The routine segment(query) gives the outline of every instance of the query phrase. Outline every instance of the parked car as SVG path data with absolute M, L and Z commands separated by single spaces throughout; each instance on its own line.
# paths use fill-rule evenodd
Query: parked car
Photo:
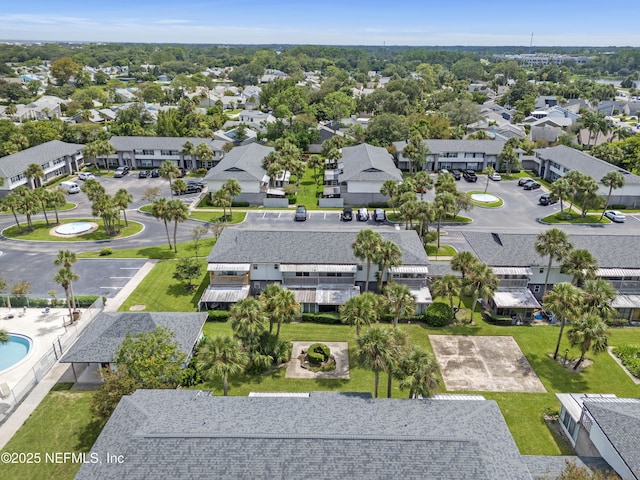
M 149 174 L 149 171 L 147 170 L 140 170 L 138 174 L 138 178 L 148 178 Z
M 190 179 L 186 181 L 187 185 L 194 185 L 198 187 L 200 187 L 200 189 L 204 189 L 206 187 L 206 183 L 198 180 Z
M 130 169 L 129 168 L 128 166 L 123 166 L 117 168 L 114 173 L 114 178 L 119 178 L 123 177 L 128 174 Z
M 533 181 L 531 178 L 520 178 L 518 181 L 517 185 L 519 186 L 523 186 L 527 183 Z
M 71 194 L 79 193 L 81 191 L 79 186 L 77 183 L 70 181 L 64 181 L 59 184 L 59 188 L 63 189 L 66 193 Z
M 352 207 L 344 207 L 342 212 L 340 216 L 340 220 L 343 221 L 352 221 L 353 218 L 353 214 Z
M 370 215 L 367 209 L 368 208 L 360 208 L 357 213 L 355 218 L 359 221 L 368 221 L 370 217 Z
M 373 219 L 377 222 L 382 222 L 386 221 L 386 214 L 384 210 L 380 208 L 376 208 L 374 212 Z
M 439 172 L 439 174 L 448 174 L 450 173 L 449 170 L 445 169 L 441 169 Z
M 160 177 L 159 170 L 160 169 L 153 169 L 151 172 L 151 176 L 152 178 L 156 178 Z
M 537 189 L 541 187 L 541 184 L 537 182 L 533 181 L 530 181 L 523 185 L 524 190 L 532 190 Z
M 502 179 L 501 175 L 497 172 L 495 172 L 490 175 L 489 176 L 490 179 L 494 181 L 501 181 Z
M 463 175 L 466 181 L 471 182 L 477 182 L 477 174 L 472 170 L 464 170 Z
M 88 180 L 95 180 L 95 176 L 93 173 L 87 172 L 80 172 L 78 175 L 78 179 L 81 180 L 85 181 Z
M 455 169 L 451 172 L 455 179 L 456 180 L 460 180 L 461 178 L 461 174 L 460 170 L 456 169 Z
M 294 218 L 295 221 L 306 221 L 307 219 L 307 210 L 305 206 L 301 205 L 297 207 Z
M 607 210 L 604 215 L 607 218 L 613 222 L 620 223 L 624 223 L 626 219 L 625 215 L 619 211 L 613 210 Z
M 174 194 L 176 195 L 185 194 L 198 193 L 202 191 L 203 187 L 199 185 L 191 183 L 187 183 L 186 186 L 186 190 L 180 192 L 176 190 L 174 190 Z
M 539 197 L 539 204 L 544 206 L 554 204 L 558 202 L 557 198 L 550 194 L 544 194 Z

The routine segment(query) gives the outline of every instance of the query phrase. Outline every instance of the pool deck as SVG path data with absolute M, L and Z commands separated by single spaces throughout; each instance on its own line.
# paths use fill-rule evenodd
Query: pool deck
M 29 337 L 32 342 L 31 348 L 25 358 L 13 366 L 0 372 L 0 384 L 5 383 L 12 387 L 30 371 L 35 367 L 42 356 L 51 349 L 53 342 L 66 332 L 62 322 L 69 320 L 69 311 L 65 308 L 51 308 L 48 314 L 44 314 L 42 308 L 27 308 L 24 314 L 22 308 L 12 309 L 13 318 L 6 318 L 9 312 L 8 308 L 0 308 L 0 327 L 11 334 L 19 334 Z

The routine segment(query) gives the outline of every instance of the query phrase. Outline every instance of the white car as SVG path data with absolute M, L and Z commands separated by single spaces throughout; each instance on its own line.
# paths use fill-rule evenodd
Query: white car
M 86 180 L 95 180 L 95 176 L 93 173 L 87 172 L 80 172 L 77 179 L 85 181 Z
M 497 172 L 493 172 L 489 177 L 491 180 L 496 181 L 501 181 L 502 179 L 501 175 Z
M 609 210 L 605 212 L 605 217 L 612 221 L 613 222 L 620 223 L 624 223 L 626 219 L 625 215 L 619 211 L 611 210 Z

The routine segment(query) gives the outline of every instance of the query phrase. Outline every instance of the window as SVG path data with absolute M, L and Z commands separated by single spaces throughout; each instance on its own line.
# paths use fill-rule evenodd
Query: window
M 256 270 L 258 269 L 258 265 L 256 264 L 254 264 L 252 268 L 254 269 L 252 270 Z
M 142 153 L 144 155 L 154 155 L 154 150 L 143 150 Z
M 144 160 L 140 160 L 140 165 L 143 167 L 152 167 L 153 165 L 153 161 L 150 159 L 142 159 Z
M 544 269 L 542 268 L 540 268 L 539 271 L 540 274 L 544 273 Z
M 274 264 L 274 269 L 279 270 L 279 264 Z
M 534 285 L 533 288 L 533 292 L 535 293 L 539 293 L 541 290 L 541 286 L 539 285 Z

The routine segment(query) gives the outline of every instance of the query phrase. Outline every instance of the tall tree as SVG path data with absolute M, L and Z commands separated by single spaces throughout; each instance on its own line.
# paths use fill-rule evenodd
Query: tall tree
M 473 300 L 471 310 L 470 320 L 472 323 L 476 304 L 479 299 L 484 299 L 492 295 L 498 287 L 498 280 L 492 270 L 487 264 L 482 262 L 483 263 L 478 263 L 473 266 L 466 280 L 473 293 Z
M 120 188 L 116 193 L 113 198 L 115 206 L 122 212 L 125 222 L 125 226 L 128 226 L 128 221 L 126 215 L 126 210 L 129 206 L 132 201 L 133 203 L 133 198 L 132 194 L 128 192 L 125 188 Z
M 63 277 L 67 279 L 71 302 L 71 304 L 74 310 L 76 309 L 76 304 L 74 292 L 73 287 L 73 282 L 79 277 L 71 271 L 71 267 L 77 262 L 77 257 L 75 253 L 70 250 L 59 250 L 54 261 L 54 266 L 61 266 L 65 269 L 69 270 L 69 274 L 63 274 Z
M 384 295 L 387 301 L 387 305 L 393 316 L 393 327 L 395 330 L 401 317 L 407 317 L 415 315 L 416 305 L 416 298 L 410 291 L 407 286 L 394 282 L 388 282 L 384 290 Z
M 461 296 L 461 288 L 462 284 L 460 279 L 453 274 L 446 274 L 441 277 L 433 281 L 430 287 L 431 292 L 434 297 L 448 297 L 450 305 L 455 318 L 455 312 L 453 302 L 453 296 Z
M 589 250 L 583 249 L 578 249 L 574 250 L 570 250 L 563 262 L 561 266 L 561 272 L 572 276 L 572 284 L 579 286 L 587 279 L 594 279 L 597 268 L 597 260 Z
M 415 133 L 408 141 L 402 152 L 402 156 L 410 161 L 409 167 L 409 172 L 415 172 L 423 170 L 427 160 L 427 156 L 429 152 L 429 148 L 419 133 Z
M 224 397 L 228 395 L 228 378 L 242 372 L 248 362 L 248 355 L 243 351 L 242 346 L 239 341 L 229 336 L 218 336 L 211 338 L 206 338 L 199 348 L 195 362 L 196 367 L 206 380 L 222 379 Z
M 38 187 L 32 192 L 34 196 L 40 204 L 43 213 L 45 218 L 46 225 L 48 226 L 50 225 L 49 220 L 47 215 L 48 201 L 49 196 L 46 188 L 42 187 Z
M 182 146 L 182 152 L 183 158 L 189 157 L 193 163 L 194 157 L 196 154 L 196 148 L 193 144 L 193 143 L 189 141 L 185 141 L 185 142 Z
M 412 399 L 431 397 L 432 391 L 439 386 L 438 366 L 433 354 L 425 350 L 418 346 L 413 346 L 409 352 L 402 358 L 395 373 L 396 377 L 400 380 L 400 390 L 409 390 L 409 398 Z
M 352 247 L 355 257 L 361 260 L 366 260 L 366 269 L 365 292 L 369 291 L 369 285 L 371 266 L 371 262 L 376 258 L 384 240 L 380 234 L 370 229 L 362 229 L 357 235 Z
M 564 210 L 563 202 L 568 196 L 572 192 L 572 188 L 569 182 L 563 177 L 562 177 L 551 184 L 550 190 L 551 194 L 558 198 L 560 202 L 560 212 L 562 213 Z
M 379 327 L 369 327 L 363 333 L 363 335 L 357 338 L 358 349 L 357 354 L 358 363 L 364 367 L 374 372 L 374 398 L 378 398 L 379 384 L 379 379 L 380 373 L 386 371 L 391 358 L 393 354 L 391 330 Z
M 623 174 L 617 171 L 611 171 L 601 178 L 601 183 L 609 188 L 607 198 L 600 219 L 601 221 L 604 216 L 604 214 L 609 205 L 610 199 L 612 194 L 612 190 L 615 189 L 621 188 L 625 185 L 625 180 Z
M 45 174 L 44 170 L 42 166 L 36 163 L 33 163 L 28 165 L 24 172 L 25 176 L 30 180 L 32 190 L 35 190 L 37 186 L 41 186 L 41 181 Z M 35 184 L 38 183 L 38 185 Z
M 170 192 L 173 192 L 173 184 L 172 186 L 173 179 L 180 177 L 180 171 L 177 165 L 173 161 L 169 160 L 164 160 L 159 169 L 159 173 L 161 177 L 167 179 L 169 182 Z
M 66 205 L 66 201 L 65 194 L 63 190 L 59 187 L 55 187 L 52 189 L 47 191 L 47 205 L 54 209 L 56 221 L 56 224 L 59 224 L 59 213 L 58 209 Z
M 440 239 L 441 225 L 442 221 L 451 211 L 454 205 L 454 196 L 450 193 L 446 192 L 444 193 L 438 193 L 435 198 L 433 205 L 434 212 L 437 220 L 437 249 L 440 250 Z
M 71 302 L 71 298 L 70 289 L 72 282 L 78 279 L 78 275 L 73 272 L 70 268 L 65 268 L 63 267 L 54 275 L 53 280 L 56 283 L 61 285 L 65 292 L 66 302 L 69 313 L 70 322 L 73 322 L 74 316 Z
M 568 314 L 576 314 L 578 310 L 578 305 L 581 298 L 581 291 L 571 283 L 563 282 L 554 285 L 552 289 L 543 296 L 543 303 L 546 309 L 554 313 L 560 321 L 560 329 L 556 346 L 553 357 L 555 361 L 557 358 Z
M 360 337 L 361 328 L 368 326 L 378 321 L 379 315 L 379 305 L 378 298 L 373 292 L 365 292 L 348 299 L 344 304 L 339 307 L 340 318 L 342 322 L 356 327 L 356 336 Z
M 218 208 L 223 208 L 223 221 L 226 221 L 227 219 L 226 211 L 227 207 L 231 209 L 232 200 L 230 195 L 228 191 L 223 189 L 221 189 L 212 194 L 212 205 Z
M 380 272 L 378 280 L 378 291 L 382 291 L 382 287 L 386 279 L 389 268 L 401 265 L 402 251 L 392 240 L 383 240 L 373 259 L 378 263 Z
M 296 300 L 293 292 L 284 288 L 279 283 L 271 283 L 260 293 L 259 300 L 264 304 L 264 309 L 269 318 L 269 333 L 272 333 L 274 322 L 277 326 L 276 336 L 279 337 L 282 323 L 292 321 L 300 312 L 300 305 Z
M 173 238 L 174 248 L 174 252 L 177 253 L 177 232 L 178 224 L 183 222 L 189 218 L 189 214 L 188 207 L 179 199 L 173 199 L 168 201 L 167 206 L 169 218 L 174 222 Z
M 239 339 L 244 347 L 250 352 L 256 348 L 259 342 L 260 337 L 267 329 L 268 317 L 262 304 L 255 298 L 250 297 L 233 305 L 230 310 L 229 315 L 229 321 L 235 337 Z
M 432 177 L 424 170 L 420 170 L 412 177 L 416 187 L 416 190 L 420 192 L 420 200 L 423 200 L 423 196 L 429 189 L 433 188 L 434 184 Z
M 235 197 L 241 194 L 242 190 L 241 186 L 238 180 L 234 179 L 235 178 L 230 178 L 224 182 L 222 186 L 222 190 L 226 191 L 231 199 L 231 201 L 229 205 L 230 213 L 231 218 L 233 219 L 232 206 L 234 198 Z
M 169 248 L 170 249 L 172 248 L 171 239 L 169 234 L 168 223 L 171 219 L 169 207 L 169 201 L 165 198 L 159 198 L 152 204 L 151 211 L 153 217 L 164 222 Z
M 574 370 L 578 368 L 584 360 L 585 354 L 590 350 L 595 354 L 603 352 L 607 349 L 608 341 L 607 326 L 597 314 L 587 313 L 577 319 L 574 323 L 568 335 L 571 346 L 580 348 L 581 356 L 574 366 Z
M 611 302 L 617 297 L 617 291 L 608 281 L 602 278 L 587 280 L 583 283 L 582 290 L 582 298 L 580 303 L 583 311 L 596 314 L 603 319 L 610 319 L 614 316 L 615 310 L 611 306 Z
M 543 291 L 542 294 L 545 295 L 548 285 L 548 281 L 553 260 L 562 261 L 571 249 L 572 245 L 569 240 L 567 234 L 563 231 L 557 228 L 553 228 L 539 234 L 534 245 L 534 249 L 539 256 L 549 256 Z
M 500 168 L 504 168 L 507 175 L 511 175 L 513 168 L 519 165 L 518 157 L 517 153 L 513 150 L 512 146 L 506 143 L 505 145 L 500 153 L 497 158 L 499 162 Z
M 205 164 L 213 160 L 214 156 L 213 152 L 209 145 L 205 143 L 199 143 L 195 150 L 195 154 L 198 159 Z
M 2 200 L 0 204 L 0 210 L 10 210 L 13 216 L 17 226 L 18 233 L 22 233 L 22 227 L 18 219 L 17 214 L 20 210 L 22 202 L 20 195 L 17 193 L 11 193 Z

